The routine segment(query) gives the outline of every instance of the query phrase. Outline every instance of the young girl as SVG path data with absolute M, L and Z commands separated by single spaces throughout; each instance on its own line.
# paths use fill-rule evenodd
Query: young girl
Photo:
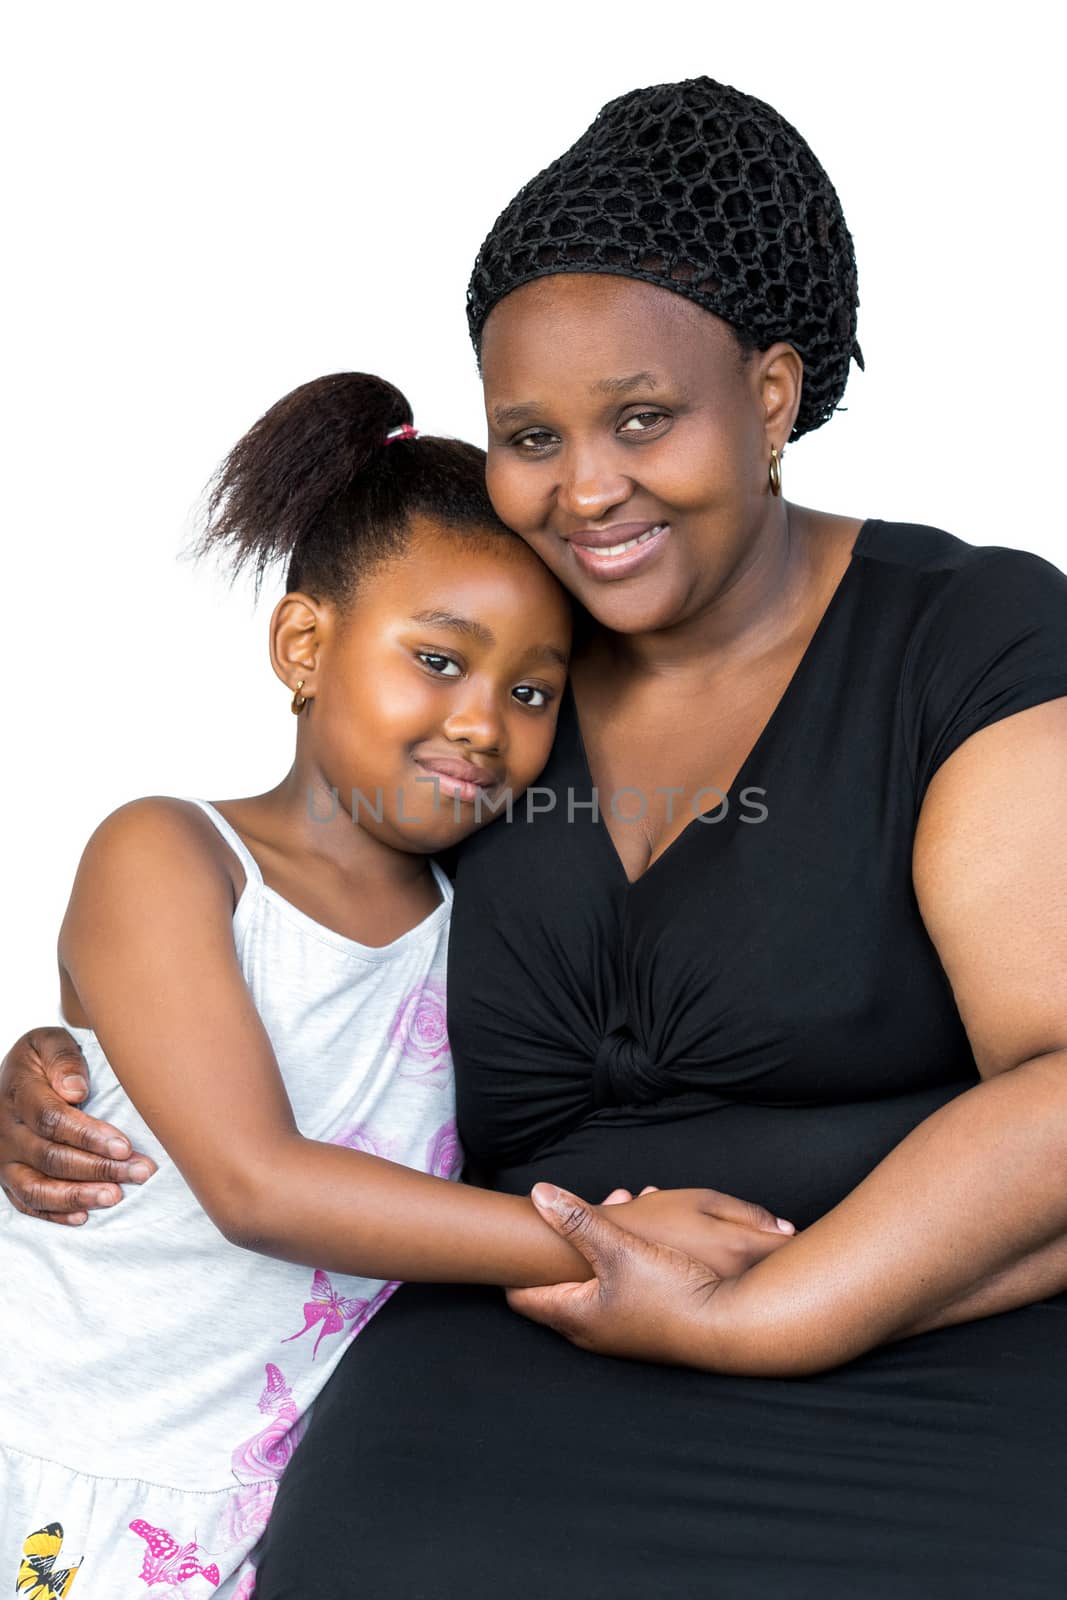
M 588 1276 L 588 1269 L 525 1200 L 451 1183 L 460 1167 L 443 999 L 451 885 L 430 858 L 500 812 L 538 775 L 551 746 L 570 644 L 570 605 L 541 562 L 497 520 L 485 493 L 483 453 L 457 441 L 417 437 L 406 400 L 381 379 L 345 373 L 306 384 L 275 406 L 234 449 L 214 481 L 204 543 L 256 569 L 288 559 L 287 592 L 270 619 L 271 660 L 298 717 L 295 762 L 270 793 L 220 804 L 158 797 L 134 801 L 106 819 L 85 849 L 60 937 L 62 1004 L 90 1064 L 93 1113 L 119 1123 L 158 1166 L 154 1176 L 84 1230 L 43 1229 L 14 1211 L 1 1214 L 0 1555 L 20 1596 L 125 1600 L 159 1587 L 190 1596 L 253 1594 L 252 1552 L 308 1408 L 348 1344 L 404 1278 L 532 1285 Z M 717 1238 L 704 1191 L 646 1196 L 625 1207 L 628 1227 L 710 1257 Z

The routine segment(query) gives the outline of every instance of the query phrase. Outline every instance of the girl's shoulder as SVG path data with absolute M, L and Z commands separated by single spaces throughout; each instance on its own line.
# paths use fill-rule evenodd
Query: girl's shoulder
M 170 880 L 183 878 L 189 871 L 209 872 L 233 886 L 234 905 L 244 886 L 244 871 L 234 852 L 202 807 L 192 800 L 153 794 L 128 801 L 104 818 L 86 844 L 79 872 L 103 873 L 134 891 L 148 880 L 159 890 Z
M 107 816 L 94 831 L 83 851 L 59 934 L 57 955 L 64 983 L 64 1011 L 69 1021 L 89 1026 L 68 1008 L 68 992 L 90 1006 L 82 987 L 85 976 L 138 963 L 154 970 L 169 971 L 192 953 L 201 964 L 208 949 L 218 955 L 220 972 L 233 950 L 232 922 L 238 895 L 234 874 L 240 870 L 205 813 L 192 802 L 165 796 L 147 796 L 125 803 Z

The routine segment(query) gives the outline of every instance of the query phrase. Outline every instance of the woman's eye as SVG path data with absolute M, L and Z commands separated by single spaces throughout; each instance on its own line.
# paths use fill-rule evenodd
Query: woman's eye
M 416 657 L 432 671 L 443 676 L 458 676 L 462 672 L 459 664 L 449 656 L 433 652 L 418 652 Z
M 646 431 L 657 424 L 667 420 L 665 414 L 656 412 L 644 412 L 631 415 L 621 424 L 620 431 L 641 432 Z
M 550 702 L 551 697 L 547 691 L 534 685 L 519 685 L 511 692 L 522 704 L 536 708 L 546 707 Z
M 520 452 L 532 454 L 540 453 L 549 448 L 557 442 L 557 436 L 544 429 L 536 429 L 519 436 L 512 443 Z

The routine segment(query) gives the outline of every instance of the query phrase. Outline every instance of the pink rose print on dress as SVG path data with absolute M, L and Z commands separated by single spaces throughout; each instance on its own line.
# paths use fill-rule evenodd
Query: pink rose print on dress
M 333 1144 L 353 1149 L 361 1152 L 381 1157 L 385 1152 L 381 1143 L 365 1124 L 357 1124 L 331 1140 Z
M 266 1527 L 271 1514 L 278 1487 L 278 1479 L 265 1479 L 244 1485 L 236 1492 L 229 1504 L 229 1518 L 226 1532 L 233 1544 L 249 1549 L 254 1545 Z
M 196 1557 L 201 1547 L 194 1541 L 181 1546 L 166 1530 L 155 1527 L 140 1518 L 129 1524 L 129 1529 L 146 1541 L 147 1546 L 140 1576 L 142 1581 L 150 1587 L 158 1585 L 178 1587 L 194 1577 L 202 1577 L 215 1588 L 220 1580 L 219 1568 L 213 1563 L 204 1567 Z
M 457 1127 L 454 1119 L 448 1119 L 431 1137 L 426 1148 L 425 1167 L 427 1172 L 438 1177 L 449 1179 L 459 1170 L 463 1158 L 459 1143 Z
M 402 1075 L 407 1077 L 430 1078 L 435 1074 L 445 1074 L 450 1065 L 449 1044 L 446 1025 L 445 989 L 442 983 L 431 980 L 407 995 L 398 1009 L 390 1030 L 390 1040 L 402 1050 L 404 1061 L 400 1069 Z M 435 1086 L 444 1087 L 445 1080 L 444 1076 L 436 1080 Z
M 266 1366 L 267 1383 L 258 1403 L 260 1411 L 270 1415 L 271 1421 L 261 1430 L 236 1448 L 231 1457 L 232 1471 L 240 1484 L 260 1486 L 262 1480 L 278 1480 L 296 1448 L 302 1433 L 300 1413 L 292 1398 L 292 1393 L 279 1368 L 272 1363 Z
M 233 1600 L 254 1600 L 255 1594 L 255 1571 L 249 1571 L 242 1578 L 233 1595 Z
M 357 1123 L 329 1140 L 334 1145 L 353 1149 L 360 1152 L 403 1163 L 403 1141 L 394 1137 L 384 1137 L 365 1123 Z
M 311 1300 L 303 1305 L 305 1324 L 299 1332 L 281 1341 L 292 1342 L 307 1332 L 318 1323 L 322 1324 L 313 1351 L 313 1360 L 324 1337 L 344 1332 L 345 1321 L 354 1322 L 368 1308 L 369 1301 L 343 1298 L 334 1290 L 329 1276 L 319 1268 L 314 1273 Z

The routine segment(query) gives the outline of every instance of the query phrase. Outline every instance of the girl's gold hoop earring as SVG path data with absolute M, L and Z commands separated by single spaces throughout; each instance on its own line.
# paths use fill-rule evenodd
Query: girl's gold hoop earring
M 299 680 L 295 688 L 291 704 L 291 711 L 296 715 L 300 714 L 307 702 L 307 698 L 302 695 L 300 691 L 303 689 L 305 680 Z
M 768 477 L 771 494 L 777 497 L 781 495 L 782 482 L 781 458 L 777 449 L 772 447 L 768 471 Z

